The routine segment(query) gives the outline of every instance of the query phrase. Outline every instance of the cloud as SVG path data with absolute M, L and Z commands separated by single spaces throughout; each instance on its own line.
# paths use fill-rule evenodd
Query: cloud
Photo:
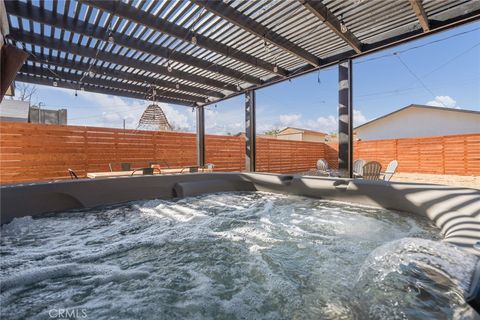
M 302 116 L 301 114 L 284 114 L 279 116 L 279 120 L 281 125 L 286 127 L 291 126 L 298 124 Z
M 364 116 L 360 110 L 354 110 L 353 113 L 353 119 L 354 127 L 355 127 L 364 123 L 368 122 L 368 121 L 365 115 Z
M 92 120 L 103 125 L 117 127 L 123 125 L 123 118 L 130 129 L 131 128 L 136 126 L 141 115 L 148 104 L 146 101 L 121 98 L 117 96 L 107 95 L 89 92 L 82 92 L 81 94 L 82 98 L 98 106 L 101 111 L 102 116 Z
M 245 118 L 244 112 L 242 108 L 219 107 L 218 109 L 210 106 L 205 109 L 205 128 L 207 133 L 216 134 L 234 134 L 245 131 Z
M 196 123 L 196 116 L 194 112 L 193 113 L 191 108 L 183 107 L 178 107 L 167 104 L 159 104 L 163 110 L 170 124 L 177 130 L 182 131 L 186 131 L 190 132 L 195 130 L 196 126 L 195 121 Z
M 141 116 L 147 107 L 151 102 L 149 101 L 126 99 L 115 96 L 87 92 L 83 92 L 82 97 L 97 105 L 102 111 L 102 116 L 95 120 L 104 126 L 119 127 L 123 124 L 123 119 L 125 119 L 128 128 L 136 128 Z M 195 115 L 190 108 L 182 107 L 178 107 L 163 103 L 159 103 L 159 105 L 162 109 L 171 125 L 178 130 L 185 131 L 195 131 Z
M 257 125 L 259 132 L 264 132 L 274 128 L 280 128 L 280 129 L 291 126 L 329 133 L 337 132 L 338 128 L 338 117 L 334 115 L 321 116 L 315 119 L 307 119 L 305 120 L 302 114 L 283 114 L 278 116 L 277 120 L 272 123 L 262 123 Z M 362 124 L 368 121 L 365 115 L 359 110 L 354 110 L 354 126 Z
M 303 126 L 300 127 L 304 128 L 322 132 L 328 133 L 337 131 L 338 127 L 338 118 L 332 115 L 330 115 L 325 117 L 321 116 L 314 120 L 310 120 L 306 122 Z
M 428 101 L 426 104 L 430 106 L 440 107 L 444 107 L 451 108 L 459 109 L 461 108 L 457 106 L 457 102 L 452 97 L 448 96 L 436 96 L 434 100 Z
M 299 123 L 299 127 L 319 131 L 329 133 L 333 133 L 338 131 L 338 117 L 333 115 L 329 115 L 327 116 L 321 116 L 314 120 L 309 120 L 303 123 Z M 354 127 L 364 123 L 368 121 L 365 115 L 359 110 L 355 109 L 353 115 Z
M 142 113 L 151 102 L 89 92 L 79 92 L 79 97 L 97 109 L 90 111 L 94 114 L 100 114 L 96 116 L 79 117 L 74 123 L 91 124 L 95 123 L 100 126 L 122 128 L 124 118 L 128 128 L 136 128 Z M 276 128 L 280 129 L 290 126 L 314 130 L 329 133 L 338 132 L 338 115 L 328 115 L 315 118 L 307 117 L 300 113 L 290 113 L 273 116 L 269 113 L 265 114 L 264 106 L 258 106 L 257 111 L 257 131 L 261 133 Z M 207 133 L 214 134 L 233 134 L 245 131 L 245 116 L 243 106 L 239 105 L 215 108 L 210 106 L 205 109 L 205 116 L 206 120 L 205 127 Z M 196 113 L 192 108 L 161 103 L 160 104 L 169 122 L 176 130 L 190 132 L 194 132 L 196 127 Z M 354 110 L 354 127 L 369 121 L 360 110 Z M 46 87 L 53 90 L 61 90 L 73 96 L 75 92 L 69 89 Z

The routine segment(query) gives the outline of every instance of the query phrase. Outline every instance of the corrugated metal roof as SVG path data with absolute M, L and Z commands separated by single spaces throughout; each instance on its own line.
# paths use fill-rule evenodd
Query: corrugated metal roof
M 18 80 L 69 88 L 144 99 L 154 86 L 160 101 L 193 106 L 208 104 L 239 94 L 246 90 L 258 88 L 336 63 L 340 60 L 359 56 L 395 44 L 478 19 L 480 15 L 480 0 L 423 1 L 423 9 L 427 17 L 430 30 L 425 34 L 409 1 L 315 0 L 260 0 L 256 1 L 236 0 L 215 1 L 211 0 L 134 0 L 112 1 L 76 0 L 56 1 L 22 0 L 6 2 L 11 35 L 10 41 L 32 54 L 27 63 L 20 72 Z

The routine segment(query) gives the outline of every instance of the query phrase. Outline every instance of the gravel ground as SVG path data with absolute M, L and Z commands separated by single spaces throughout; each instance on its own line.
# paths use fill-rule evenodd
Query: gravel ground
M 415 173 L 397 173 L 393 176 L 391 181 L 404 182 L 429 183 L 446 185 L 460 187 L 466 187 L 480 189 L 480 176 L 470 176 L 448 175 L 423 174 Z

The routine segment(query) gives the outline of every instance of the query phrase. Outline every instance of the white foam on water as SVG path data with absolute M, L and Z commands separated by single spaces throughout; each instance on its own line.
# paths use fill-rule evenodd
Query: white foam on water
M 30 217 L 16 219 L 2 227 L 0 272 L 2 283 L 0 298 L 2 319 L 47 317 L 49 308 L 86 308 L 89 318 L 102 319 L 120 318 L 171 319 L 239 318 L 248 319 L 354 319 L 364 316 L 378 318 L 388 315 L 410 315 L 417 306 L 420 315 L 427 315 L 421 303 L 413 306 L 401 300 L 391 304 L 384 301 L 404 294 L 403 289 L 391 284 L 392 277 L 402 283 L 414 283 L 417 275 L 424 289 L 410 288 L 441 298 L 444 311 L 459 319 L 468 316 L 468 306 L 458 298 L 468 286 L 465 274 L 469 273 L 476 258 L 438 242 L 438 230 L 426 219 L 375 208 L 287 195 L 258 192 L 254 193 L 222 193 L 189 198 L 176 201 L 157 200 L 141 201 L 111 208 L 65 213 L 34 219 Z M 443 282 L 436 284 L 432 279 L 447 282 L 458 288 L 445 298 L 437 293 Z M 356 287 L 366 291 L 370 300 L 362 300 L 355 295 Z M 381 294 L 377 287 L 388 290 Z
M 356 282 L 356 289 L 359 293 L 358 298 L 358 307 L 364 316 L 373 319 L 380 319 L 393 315 L 407 319 L 412 317 L 430 319 L 440 318 L 457 319 L 463 319 L 474 318 L 474 311 L 463 302 L 463 297 L 469 289 L 474 268 L 478 261 L 477 257 L 463 251 L 457 247 L 448 243 L 416 238 L 403 238 L 388 243 L 375 249 L 365 261 L 358 274 Z

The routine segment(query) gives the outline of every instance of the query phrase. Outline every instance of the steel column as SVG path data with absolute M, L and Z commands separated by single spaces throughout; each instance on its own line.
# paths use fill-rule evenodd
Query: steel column
M 256 107 L 255 90 L 250 90 L 245 93 L 245 108 L 246 142 L 246 152 L 245 156 L 246 166 L 246 171 L 251 172 L 255 172 L 256 170 L 255 165 L 256 167 L 256 111 L 255 109 Z
M 338 168 L 342 177 L 346 177 L 353 178 L 353 117 L 352 94 L 352 61 L 350 59 L 339 62 L 339 94 L 338 123 L 339 127 L 338 132 L 339 149 L 338 150 Z
M 205 124 L 204 107 L 200 106 L 196 108 L 196 133 L 197 155 L 197 162 L 198 166 L 203 167 L 205 164 Z

